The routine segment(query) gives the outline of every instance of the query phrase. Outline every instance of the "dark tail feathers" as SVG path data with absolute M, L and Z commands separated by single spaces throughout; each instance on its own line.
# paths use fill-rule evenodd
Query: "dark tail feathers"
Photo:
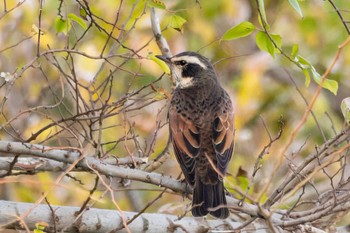
M 222 207 L 213 211 L 207 210 L 214 208 L 218 206 L 226 206 L 227 204 L 225 195 L 224 188 L 222 181 L 218 181 L 216 185 L 208 185 L 204 184 L 197 178 L 193 193 L 192 210 L 192 215 L 196 217 L 204 216 L 208 214 L 208 213 L 213 216 L 217 218 L 224 219 L 229 216 L 229 211 L 227 207 Z

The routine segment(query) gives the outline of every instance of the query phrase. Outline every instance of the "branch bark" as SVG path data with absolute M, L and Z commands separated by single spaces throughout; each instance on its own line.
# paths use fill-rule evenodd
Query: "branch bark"
M 134 180 L 153 184 L 159 187 L 165 187 L 180 193 L 192 193 L 188 186 L 184 183 L 174 178 L 153 172 L 148 172 L 137 169 L 126 168 L 118 165 L 113 165 L 105 163 L 105 162 L 90 156 L 85 155 L 77 165 L 75 169 L 92 172 L 90 167 L 92 167 L 101 174 L 108 176 Z M 9 154 L 31 156 L 38 157 L 41 159 L 35 158 L 32 159 L 40 161 L 40 164 L 47 162 L 59 165 L 58 169 L 67 167 L 67 165 L 71 164 L 79 158 L 80 153 L 72 150 L 54 149 L 50 147 L 40 145 L 25 143 L 4 141 L 0 141 L 0 159 L 4 160 L 8 159 Z M 259 212 L 258 207 L 254 205 L 246 203 L 241 203 L 241 201 L 228 196 L 227 198 L 228 204 L 233 209 L 251 216 L 258 216 Z M 8 169 L 10 164 L 2 164 L 0 168 Z M 23 158 L 19 157 L 17 162 L 22 162 L 23 160 L 27 160 L 30 158 Z M 35 166 L 31 166 L 35 170 Z
M 76 166 L 86 171 L 91 171 L 89 167 L 92 167 L 100 173 L 109 176 L 135 180 L 144 182 L 154 184 L 158 186 L 163 186 L 171 189 L 177 192 L 186 192 L 186 184 L 179 182 L 173 178 L 156 173 L 151 173 L 140 170 L 127 168 L 124 167 L 107 164 L 100 160 L 90 156 L 84 155 L 84 158 Z M 6 153 L 6 157 L 8 154 L 23 155 L 29 155 L 37 157 L 49 159 L 65 163 L 71 164 L 75 161 L 80 158 L 80 153 L 73 150 L 67 150 L 53 149 L 53 148 L 40 145 L 25 143 L 4 141 L 0 141 L 0 153 Z M 2 158 L 5 155 L 1 155 Z
M 87 233 L 92 232 L 97 233 L 112 232 L 123 227 L 122 218 L 119 211 L 93 208 L 88 209 L 81 215 L 77 219 L 76 215 L 79 211 L 81 207 L 54 206 L 50 206 L 42 204 L 35 207 L 34 204 L 29 203 L 6 201 L 0 200 L 0 229 L 24 229 L 23 223 L 28 229 L 33 230 L 36 228 L 35 224 L 41 222 L 47 223 L 49 227 L 44 230 L 47 232 L 53 232 L 53 226 L 55 226 L 55 230 L 61 232 L 82 232 Z M 143 213 L 127 227 L 134 233 L 141 232 L 164 232 L 166 228 L 170 232 L 206 232 L 210 230 L 212 232 L 234 232 L 241 228 L 242 223 L 233 221 L 231 219 L 223 220 L 209 220 L 202 218 L 185 217 L 180 220 L 177 216 L 158 213 Z M 261 232 L 259 233 L 269 232 L 264 220 L 257 220 L 250 223 L 248 226 L 238 232 Z M 296 227 L 301 232 L 326 232 L 307 224 Z M 21 223 L 15 219 L 20 215 L 33 209 L 36 208 Z M 124 216 L 128 219 L 139 213 L 133 212 L 123 212 Z M 335 229 L 341 233 L 349 232 L 346 227 L 339 227 Z M 276 229 L 280 232 L 284 232 L 278 226 Z M 117 232 L 127 232 L 123 229 Z
M 150 10 L 151 14 L 151 21 L 153 33 L 155 37 L 156 42 L 162 53 L 162 55 L 164 55 L 168 57 L 171 57 L 172 55 L 168 44 L 166 40 L 162 35 L 160 25 L 159 18 L 156 13 L 154 8 L 153 6 Z
M 262 224 L 270 223 L 276 229 L 294 227 L 302 228 L 309 227 L 308 223 L 316 220 L 324 216 L 341 212 L 347 212 L 350 207 L 349 190 L 345 188 L 342 192 L 338 191 L 334 195 L 330 195 L 326 202 L 313 208 L 308 211 L 287 211 L 275 209 L 275 211 L 269 211 L 270 206 L 265 204 L 265 209 L 257 204 L 249 204 L 228 196 L 228 205 L 232 211 L 245 219 L 236 222 L 232 221 L 233 219 L 221 222 L 224 227 L 229 226 L 224 230 L 231 229 L 249 229 L 257 223 Z M 55 214 L 62 223 L 62 227 L 67 227 L 70 232 L 73 228 L 83 232 L 106 232 L 105 227 L 112 229 L 122 226 L 121 221 L 120 212 L 94 209 L 90 209 L 77 221 L 72 222 L 73 216 L 80 208 L 70 207 L 55 207 L 54 213 L 48 213 L 49 209 L 47 205 L 40 205 L 33 210 L 34 204 L 28 204 L 2 201 L 0 211 L 0 222 L 10 228 L 17 227 L 18 220 L 14 217 L 21 215 L 27 211 L 32 211 L 25 220 L 30 230 L 39 221 L 42 216 L 46 216 L 43 221 L 50 222 L 49 216 Z M 61 149 L 26 143 L 4 141 L 0 141 L 0 162 L 1 160 L 0 170 L 8 172 L 10 167 L 13 170 L 37 172 L 43 170 L 59 171 L 63 170 L 80 158 L 81 152 L 72 148 L 63 148 Z M 109 176 L 135 180 L 152 184 L 168 188 L 176 192 L 185 193 L 191 192 L 187 190 L 185 184 L 171 177 L 152 172 L 147 172 L 137 169 L 132 169 L 113 164 L 109 164 L 105 162 L 88 155 L 84 155 L 80 162 L 78 162 L 75 168 L 78 171 L 85 171 L 92 172 L 91 168 L 104 175 Z M 145 223 L 151 223 L 155 217 L 158 223 L 163 227 L 167 227 L 196 230 L 204 220 L 208 229 L 217 229 L 219 219 L 212 222 L 201 219 L 201 221 L 192 218 L 183 218 L 177 222 L 177 217 L 160 214 L 142 214 L 132 226 L 136 229 L 143 229 Z M 316 157 L 321 158 L 328 151 L 345 141 L 349 139 L 349 126 L 337 136 L 325 143 L 326 150 L 319 150 L 318 156 L 314 155 L 310 155 L 312 161 Z M 129 219 L 137 213 L 125 212 L 126 219 Z M 102 221 L 107 221 L 116 218 L 118 219 L 107 224 L 102 224 Z M 152 229 L 157 231 L 156 224 L 152 223 Z M 11 166 L 11 162 L 16 157 L 16 162 Z M 188 219 L 192 219 L 195 223 L 190 223 Z M 256 229 L 264 228 L 259 225 Z M 304 163 L 300 167 L 307 167 Z M 245 221 L 254 223 L 245 224 Z M 62 213 L 58 211 L 63 209 Z M 7 225 L 10 221 L 11 225 Z M 8 156 L 16 155 L 12 157 Z
M 114 210 L 108 210 L 92 208 L 86 210 L 77 220 L 76 214 L 81 209 L 78 207 L 56 206 L 51 206 L 53 213 L 48 205 L 40 204 L 32 212 L 24 221 L 28 228 L 31 230 L 35 229 L 35 224 L 39 222 L 47 222 L 49 226 L 53 226 L 53 219 L 54 219 L 57 231 L 72 232 L 91 232 L 98 233 L 113 232 L 113 230 L 123 227 L 122 219 L 119 212 Z M 166 228 L 170 232 L 206 232 L 210 230 L 221 231 L 232 231 L 240 226 L 241 223 L 229 220 L 208 220 L 201 218 L 184 217 L 180 221 L 177 216 L 158 213 L 143 213 L 140 217 L 134 220 L 129 226 L 130 232 L 164 232 Z M 23 203 L 8 201 L 0 201 L 0 228 L 14 229 L 23 228 L 15 219 L 21 214 L 31 210 L 35 206 L 30 203 Z M 251 223 L 250 227 L 240 232 L 254 232 L 258 230 L 261 232 L 268 232 L 264 223 L 260 221 Z M 132 212 L 123 212 L 126 218 L 130 219 L 138 213 Z M 46 231 L 52 232 L 52 228 L 46 229 Z M 117 232 L 126 232 L 124 229 Z

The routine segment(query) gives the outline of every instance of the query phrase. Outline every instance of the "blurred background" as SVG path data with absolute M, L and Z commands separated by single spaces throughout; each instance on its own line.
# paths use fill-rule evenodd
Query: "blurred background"
M 124 158 L 131 156 L 155 160 L 167 146 L 168 137 L 167 108 L 172 89 L 172 81 L 151 57 L 160 53 L 152 32 L 149 6 L 158 1 L 88 1 L 25 1 L 4 1 L 0 3 L 0 70 L 2 74 L 0 94 L 0 140 L 21 141 L 57 147 L 76 147 L 105 159 L 113 157 Z M 305 86 L 305 76 L 299 68 L 280 54 L 276 54 L 275 58 L 259 49 L 255 42 L 255 34 L 262 29 L 259 23 L 256 2 L 243 0 L 194 1 L 163 1 L 166 8 L 156 5 L 164 36 L 168 42 L 173 54 L 188 50 L 197 51 L 207 57 L 213 62 L 221 83 L 230 94 L 235 106 L 236 148 L 228 170 L 228 182 L 226 186 L 229 190 L 236 186 L 248 192 L 253 197 L 259 192 L 274 168 L 276 157 L 303 115 L 307 107 L 305 100 L 309 103 L 318 86 L 312 79 L 309 86 Z M 313 0 L 300 2 L 303 18 L 284 0 L 265 0 L 265 10 L 271 33 L 278 34 L 282 37 L 282 49 L 287 54 L 291 53 L 293 45 L 298 44 L 299 54 L 308 59 L 322 76 L 332 61 L 340 44 L 349 36 L 346 29 L 329 1 Z M 350 51 L 347 45 L 328 78 L 338 82 L 339 88 L 336 96 L 328 90 L 323 89 L 313 108 L 314 118 L 310 116 L 296 137 L 288 151 L 285 160 L 297 164 L 324 142 L 342 129 L 344 122 L 340 107 L 341 100 L 349 96 Z M 70 173 L 49 193 L 47 200 L 50 204 L 79 206 L 91 195 L 93 208 L 115 208 L 105 187 L 96 181 L 96 174 L 76 171 Z M 0 181 L 0 198 L 4 200 L 35 202 L 55 181 L 60 172 L 14 172 Z M 116 201 L 124 211 L 138 211 L 160 194 L 163 188 L 134 181 L 105 178 L 115 191 Z M 145 211 L 160 212 L 182 215 L 191 201 L 169 190 Z M 247 37 L 229 41 L 219 40 L 228 29 L 244 21 L 250 21 L 257 27 L 256 31 Z M 166 153 L 164 162 L 154 171 L 168 176 L 179 177 L 180 170 L 169 145 L 170 156 Z M 277 136 L 281 126 L 283 121 L 283 134 L 258 163 L 262 166 L 253 180 L 252 173 L 259 154 L 271 138 Z M 350 21 L 350 8 L 347 1 L 333 0 L 345 19 Z M 328 176 L 320 173 L 313 181 L 321 192 L 323 185 L 329 185 Z M 289 169 L 286 161 L 280 168 L 272 183 L 277 185 Z M 131 168 L 146 169 L 148 164 L 128 164 Z M 326 169 L 331 174 L 339 170 L 339 164 Z M 96 185 L 96 190 L 90 195 L 90 191 Z M 273 187 L 263 195 L 268 196 Z M 39 27 L 41 35 L 38 41 Z M 180 28 L 173 27 L 178 23 Z

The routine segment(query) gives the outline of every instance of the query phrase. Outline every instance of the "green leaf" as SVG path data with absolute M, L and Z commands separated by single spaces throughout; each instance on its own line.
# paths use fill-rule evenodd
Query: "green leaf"
M 262 27 L 264 27 L 264 23 L 266 28 L 267 29 L 271 28 L 270 27 L 267 21 L 265 10 L 264 4 L 264 0 L 258 0 L 258 3 L 262 19 L 259 16 L 259 22 Z
M 323 88 L 325 88 L 332 92 L 335 95 L 337 95 L 338 87 L 338 82 L 334 80 L 326 79 L 325 80 L 323 84 Z
M 337 95 L 338 87 L 338 82 L 334 80 L 326 79 L 325 79 L 323 83 L 322 87 L 329 90 L 330 91 L 335 95 Z M 320 74 L 316 71 L 316 69 L 312 66 L 310 70 L 313 75 L 313 79 L 317 82 L 316 83 L 320 84 L 322 78 Z
M 350 124 L 350 97 L 346 97 L 348 98 L 343 99 L 341 103 L 341 110 L 344 117 L 346 123 L 349 124 Z
M 87 26 L 84 20 L 78 16 L 72 13 L 71 12 L 68 16 L 68 18 L 72 21 L 76 22 L 78 24 L 85 30 L 87 29 Z
M 243 190 L 247 190 L 247 189 L 249 186 L 249 179 L 246 177 L 241 176 L 237 177 L 239 185 L 239 187 Z
M 312 78 L 314 79 L 317 84 L 320 84 L 322 78 L 321 76 L 310 62 L 305 58 L 299 55 L 297 55 L 294 60 L 301 66 L 306 79 L 305 82 L 305 86 L 308 87 L 310 83 L 310 73 L 312 74 Z M 326 79 L 325 79 L 322 86 L 323 88 L 327 89 L 336 95 L 338 90 L 338 82 L 334 80 Z
M 67 20 L 62 19 L 60 16 L 57 16 L 55 20 L 55 29 L 57 33 L 58 33 L 62 32 L 66 34 L 67 30 Z
M 299 48 L 298 44 L 294 44 L 292 48 L 291 58 L 295 60 L 295 59 L 298 54 Z
M 311 80 L 310 75 L 308 69 L 303 69 L 303 71 L 305 78 L 305 86 L 308 87 L 310 83 Z
M 283 47 L 282 46 L 282 37 L 280 35 L 276 34 L 270 34 L 271 37 L 277 46 L 279 48 Z M 279 49 L 278 49 L 273 45 L 274 49 L 274 53 L 278 53 L 279 55 L 280 51 Z
M 84 19 L 87 20 L 87 13 L 84 8 L 80 7 L 79 12 L 80 16 Z
M 161 60 L 156 57 L 155 56 L 154 54 L 150 52 L 147 57 L 148 58 L 150 59 L 160 66 L 163 71 L 168 74 L 170 74 L 170 70 L 168 66 L 165 62 Z
M 166 6 L 163 1 L 159 0 L 149 0 L 148 3 L 148 7 L 152 7 L 165 10 L 166 8 Z
M 298 0 L 288 0 L 290 4 L 298 13 L 302 18 L 303 16 L 300 6 L 298 2 Z
M 274 57 L 276 53 L 280 53 L 280 50 L 276 48 L 274 44 L 266 33 L 262 31 L 261 31 L 257 33 L 256 38 L 256 43 L 259 49 L 266 52 L 270 53 L 270 54 L 274 59 Z M 281 48 L 282 44 L 282 39 L 280 35 L 274 34 L 270 34 L 270 36 L 275 43 L 278 48 Z
M 311 68 L 312 66 L 312 64 L 306 59 L 300 55 L 297 55 L 295 59 L 295 61 L 299 63 L 303 69 L 307 69 L 307 70 Z
M 186 19 L 185 19 L 180 16 L 173 14 L 175 15 L 172 15 L 170 19 L 169 26 L 174 29 L 181 32 L 183 25 L 187 22 Z
M 273 58 L 275 53 L 275 48 L 273 44 L 270 39 L 265 32 L 261 31 L 259 31 L 256 35 L 256 43 L 259 49 L 265 52 L 268 52 Z
M 224 40 L 233 40 L 238 38 L 245 37 L 249 35 L 255 30 L 255 26 L 251 23 L 247 21 L 246 21 L 239 24 L 225 32 L 221 39 Z

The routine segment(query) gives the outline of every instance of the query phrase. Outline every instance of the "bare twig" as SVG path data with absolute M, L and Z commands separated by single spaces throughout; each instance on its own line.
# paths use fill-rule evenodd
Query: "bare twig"
M 328 0 L 328 1 L 332 6 L 338 15 L 344 26 L 348 34 L 350 35 L 350 30 L 347 24 L 348 22 L 345 20 L 340 11 L 333 1 L 334 0 Z
M 130 228 L 129 230 L 128 224 L 126 220 L 125 216 L 123 212 L 117 203 L 114 196 L 114 193 L 110 186 L 107 184 L 105 182 L 97 170 L 94 169 L 92 165 L 91 167 L 87 162 L 87 165 L 90 169 L 94 171 L 94 173 L 98 176 L 100 180 L 110 193 L 112 200 L 113 203 L 117 208 L 119 212 L 120 216 L 122 220 L 122 223 L 124 227 L 127 231 L 129 233 L 131 233 Z
M 309 107 L 309 103 L 308 101 L 301 91 L 294 79 L 287 70 L 285 70 L 287 74 L 287 75 L 295 87 L 297 91 L 305 103 L 307 107 L 308 105 Z M 322 136 L 325 142 L 327 140 L 324 132 L 321 127 L 313 110 L 311 108 L 310 112 Z
M 42 17 L 43 5 L 43 0 L 40 0 L 39 3 L 40 7 L 39 8 L 38 28 L 38 32 L 37 47 L 37 57 L 39 57 L 40 53 L 40 46 L 41 46 L 40 42 L 42 31 L 41 25 L 42 21 Z
M 326 71 L 322 76 L 321 80 L 315 94 L 313 96 L 304 114 L 297 125 L 293 130 L 290 135 L 289 139 L 286 144 L 280 151 L 277 158 L 277 161 L 269 179 L 271 181 L 273 176 L 274 177 L 282 164 L 283 160 L 284 157 L 288 149 L 291 145 L 300 129 L 305 123 L 322 89 L 323 84 L 326 79 L 336 63 L 341 53 L 342 49 L 350 43 L 350 37 L 348 37 L 343 43 L 339 45 L 337 52 L 332 62 Z M 265 186 L 261 191 L 260 194 L 260 198 L 265 193 L 270 186 L 272 182 L 268 182 Z

